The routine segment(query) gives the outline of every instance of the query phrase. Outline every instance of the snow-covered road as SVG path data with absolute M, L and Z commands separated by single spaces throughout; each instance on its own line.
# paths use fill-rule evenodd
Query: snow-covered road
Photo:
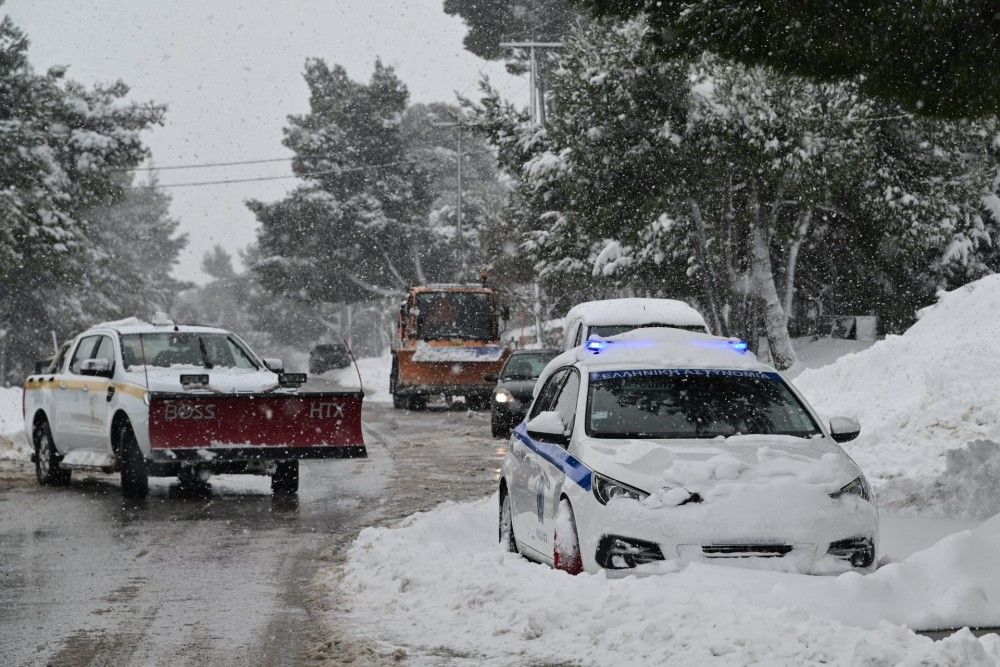
M 338 619 L 324 614 L 332 594 L 322 570 L 334 566 L 364 525 L 390 523 L 415 511 L 430 509 L 446 498 L 473 498 L 489 491 L 503 451 L 488 435 L 488 415 L 464 410 L 404 413 L 373 404 L 366 406 L 368 461 L 304 461 L 298 502 L 273 500 L 266 478 L 226 476 L 213 478 L 209 495 L 184 497 L 170 480 L 154 480 L 150 499 L 136 504 L 123 504 L 115 476 L 77 474 L 68 488 L 40 488 L 28 463 L 0 461 L 0 664 L 231 665 L 339 664 L 353 656 L 362 665 L 379 658 L 334 626 Z

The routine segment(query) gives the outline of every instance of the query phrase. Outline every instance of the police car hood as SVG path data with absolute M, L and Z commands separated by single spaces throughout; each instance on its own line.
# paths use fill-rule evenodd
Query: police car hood
M 683 501 L 693 493 L 710 498 L 712 489 L 786 481 L 815 486 L 826 494 L 836 491 L 859 476 L 860 470 L 841 448 L 827 437 L 801 438 L 777 435 L 744 435 L 709 439 L 603 439 L 589 438 L 581 441 L 578 458 L 595 472 L 653 494 L 666 496 L 666 504 L 678 504 L 674 500 Z
M 256 369 L 217 368 L 207 369 L 200 366 L 176 365 L 168 368 L 150 367 L 145 372 L 141 366 L 132 368 L 126 375 L 129 382 L 145 387 L 148 379 L 148 389 L 152 392 L 176 392 L 185 391 L 180 381 L 181 375 L 209 375 L 209 389 L 223 393 L 252 393 L 274 389 L 278 384 L 278 375 L 268 370 Z

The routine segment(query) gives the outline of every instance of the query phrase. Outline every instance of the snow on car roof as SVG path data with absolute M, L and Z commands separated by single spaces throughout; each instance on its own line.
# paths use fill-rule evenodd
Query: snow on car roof
M 215 327 L 169 323 L 159 324 L 153 324 L 134 317 L 124 319 L 100 323 L 92 326 L 82 333 L 100 330 L 111 330 L 123 334 L 172 332 L 176 329 L 181 332 L 206 333 L 231 333 L 227 330 Z
M 562 353 L 547 365 L 536 385 L 536 392 L 551 372 L 560 367 L 576 364 L 587 372 L 598 370 L 653 368 L 722 368 L 736 370 L 753 370 L 774 372 L 774 368 L 759 361 L 751 351 L 740 351 L 737 339 L 727 338 L 677 329 L 656 327 L 636 329 L 616 336 L 591 341 L 596 349 L 602 343 L 596 353 L 585 346 L 580 346 Z
M 689 304 L 675 299 L 653 298 L 621 298 L 580 303 L 569 310 L 565 319 L 566 325 L 580 318 L 592 325 L 638 325 L 650 323 L 671 324 L 682 326 L 705 326 L 705 321 L 702 315 Z

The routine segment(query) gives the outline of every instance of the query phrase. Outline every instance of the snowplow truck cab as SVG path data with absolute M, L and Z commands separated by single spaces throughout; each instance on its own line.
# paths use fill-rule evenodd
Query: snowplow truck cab
M 395 408 L 422 409 L 430 396 L 463 397 L 470 408 L 481 409 L 487 407 L 500 370 L 510 352 L 500 341 L 501 323 L 505 313 L 494 290 L 488 287 L 463 285 L 431 285 L 411 288 L 399 311 L 397 337 L 392 354 L 390 388 Z

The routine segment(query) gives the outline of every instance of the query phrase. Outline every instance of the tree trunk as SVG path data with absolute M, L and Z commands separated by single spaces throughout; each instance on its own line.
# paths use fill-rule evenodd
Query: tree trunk
M 783 305 L 786 317 L 790 321 L 794 316 L 793 312 L 796 268 L 798 255 L 801 247 L 808 235 L 814 211 L 809 207 L 802 215 L 788 254 L 786 272 L 785 291 Z
M 776 288 L 767 237 L 762 222 L 759 201 L 756 190 L 752 192 L 753 225 L 749 234 L 751 262 L 751 274 L 754 290 L 763 305 L 764 323 L 765 332 L 771 351 L 774 366 L 780 370 L 787 369 L 795 363 L 796 357 L 787 328 L 787 318 Z
M 690 212 L 697 231 L 697 245 L 700 262 L 702 266 L 704 279 L 704 288 L 713 326 L 713 332 L 717 335 L 728 336 L 728 331 L 719 311 L 717 290 L 714 270 L 709 254 L 705 227 L 700 208 L 694 199 L 689 199 Z

